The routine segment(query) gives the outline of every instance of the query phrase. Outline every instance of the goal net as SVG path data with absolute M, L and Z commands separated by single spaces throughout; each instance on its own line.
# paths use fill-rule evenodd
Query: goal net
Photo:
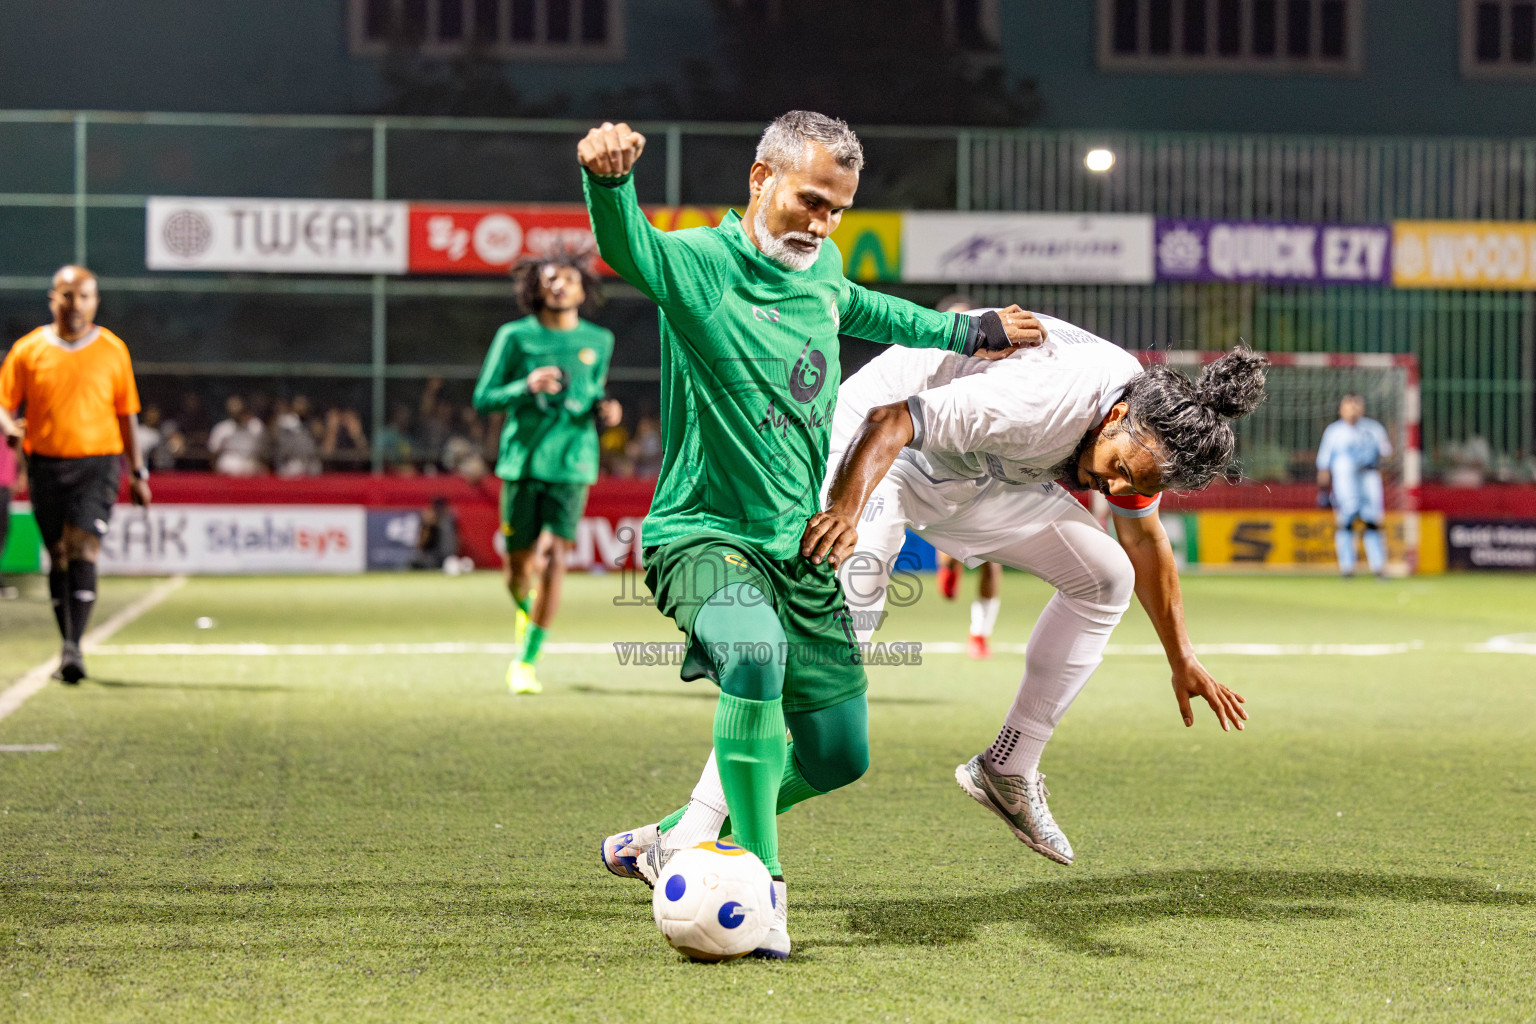
M 1389 572 L 1415 572 L 1419 564 L 1420 534 L 1415 500 L 1421 472 L 1418 366 L 1414 356 L 1397 354 L 1263 353 L 1272 365 L 1267 376 L 1267 401 L 1253 414 L 1234 422 L 1243 481 L 1235 485 L 1218 484 L 1199 494 L 1171 496 L 1171 507 L 1197 514 L 1199 564 L 1209 566 L 1335 569 L 1333 514 L 1317 507 L 1316 456 L 1323 430 L 1338 417 L 1340 397 L 1350 392 L 1363 396 L 1367 416 L 1383 423 L 1395 450 L 1381 467 L 1386 496 Z M 1164 362 L 1194 376 L 1223 353 L 1214 351 L 1137 352 L 1144 363 Z

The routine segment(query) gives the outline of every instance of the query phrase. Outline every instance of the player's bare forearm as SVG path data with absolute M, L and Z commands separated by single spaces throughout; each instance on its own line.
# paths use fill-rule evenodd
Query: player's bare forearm
M 857 539 L 856 524 L 865 503 L 904 447 L 914 438 L 914 427 L 905 401 L 873 408 L 867 415 L 852 444 L 838 465 L 827 495 L 826 510 L 810 518 L 802 539 L 802 555 L 814 562 L 829 560 L 835 569 L 853 551 Z
M 142 478 L 145 464 L 137 432 L 137 414 L 118 415 L 118 424 L 124 447 L 124 455 L 131 474 L 130 485 L 130 494 L 134 504 L 145 508 L 150 504 L 151 496 L 147 481 Z
M 1185 726 L 1193 726 L 1194 718 L 1189 698 L 1197 695 L 1208 703 L 1224 731 L 1236 728 L 1241 731 L 1247 718 L 1242 696 L 1215 680 L 1195 656 L 1185 625 L 1177 568 L 1171 545 L 1156 512 L 1141 518 L 1116 517 L 1117 536 L 1134 569 L 1136 595 L 1152 622 L 1166 653 L 1172 673 L 1172 684 Z
M 1141 518 L 1116 517 L 1116 534 L 1134 569 L 1136 595 L 1151 620 L 1172 666 L 1193 657 L 1193 649 L 1185 627 L 1177 569 L 1170 543 L 1158 517 L 1155 513 Z

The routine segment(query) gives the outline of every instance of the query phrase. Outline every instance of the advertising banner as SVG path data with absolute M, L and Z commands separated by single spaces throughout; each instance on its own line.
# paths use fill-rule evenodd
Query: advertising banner
M 1069 214 L 908 212 L 902 216 L 901 279 L 908 282 L 979 283 L 1108 283 L 1141 284 L 1154 281 L 1153 248 L 1154 218 L 1137 214 L 1073 215 Z
M 1458 569 L 1536 571 L 1536 520 L 1458 520 L 1446 523 L 1447 560 L 1450 567 Z
M 1341 225 L 1158 219 L 1156 227 L 1157 278 L 1166 281 L 1249 281 L 1316 284 L 1388 284 L 1391 277 L 1391 228 L 1386 225 Z
M 1394 223 L 1393 260 L 1393 283 L 1398 288 L 1536 289 L 1536 224 L 1523 222 L 1463 221 L 1398 221 Z
M 145 510 L 129 505 L 115 506 L 109 532 L 103 541 L 99 566 L 104 573 L 122 575 L 210 574 L 343 574 L 363 572 L 366 566 L 366 518 L 362 506 L 326 505 L 156 505 Z
M 146 209 L 146 266 L 152 270 L 192 271 L 207 270 L 290 273 L 405 274 L 407 269 L 407 203 L 401 202 L 318 200 L 150 197 Z
M 366 514 L 366 566 L 369 571 L 409 568 L 416 554 L 416 547 L 420 533 L 422 517 L 419 511 L 408 509 L 367 509 Z
M 1331 511 L 1273 511 L 1257 509 L 1237 511 L 1204 511 L 1195 513 L 1198 561 L 1201 567 L 1260 568 L 1334 567 L 1338 563 L 1334 544 L 1335 520 Z M 1438 513 L 1418 513 L 1419 542 L 1417 573 L 1437 573 L 1445 570 L 1445 553 L 1441 542 L 1442 518 Z M 1389 563 L 1404 564 L 1406 559 L 1405 530 L 1410 527 L 1409 513 L 1388 512 L 1384 526 Z
M 518 206 L 489 206 L 477 204 L 411 204 L 409 216 L 409 273 L 418 274 L 504 275 L 520 259 L 539 256 L 554 246 L 596 251 L 587 211 L 582 205 Z M 595 268 L 600 275 L 613 276 L 613 271 L 600 261 Z

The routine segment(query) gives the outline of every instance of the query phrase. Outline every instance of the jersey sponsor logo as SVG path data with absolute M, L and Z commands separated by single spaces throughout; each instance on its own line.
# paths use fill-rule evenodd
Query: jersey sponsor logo
M 814 400 L 820 392 L 824 384 L 827 371 L 827 360 L 825 354 L 810 349 L 811 339 L 808 339 L 789 375 L 789 389 L 792 397 L 801 404 L 806 404 Z
M 779 309 L 775 307 L 767 310 L 754 306 L 752 306 L 754 320 L 778 323 L 781 319 Z
M 732 553 L 728 553 L 723 556 L 723 560 L 728 563 L 743 568 L 750 568 L 750 565 L 739 555 Z
M 594 365 L 597 360 L 597 354 L 594 348 L 587 347 L 580 350 L 578 354 L 579 361 L 585 365 L 589 366 Z
M 883 512 L 885 504 L 885 500 L 883 496 L 877 495 L 866 504 L 861 517 L 862 521 L 866 523 L 872 523 Z

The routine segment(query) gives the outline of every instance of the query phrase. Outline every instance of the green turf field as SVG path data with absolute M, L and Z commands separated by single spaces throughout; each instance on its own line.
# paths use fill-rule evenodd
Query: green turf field
M 1373 580 L 1201 578 L 1185 582 L 1197 642 L 1410 645 L 1384 657 L 1211 655 L 1206 664 L 1249 699 L 1251 729 L 1224 736 L 1208 714 L 1184 730 L 1159 657 L 1112 655 L 1064 722 L 1045 758 L 1055 813 L 1078 849 L 1078 865 L 1063 869 L 1025 850 L 953 784 L 953 767 L 989 743 L 1016 686 L 1022 658 L 930 655 L 922 666 L 872 672 L 873 768 L 862 782 L 781 818 L 796 957 L 784 964 L 689 965 L 666 947 L 650 923 L 649 890 L 603 873 L 595 855 L 603 834 L 654 820 L 686 797 L 707 749 L 714 691 L 663 668 L 620 667 L 613 655 L 551 653 L 544 661 L 545 696 L 512 700 L 501 690 L 505 656 L 491 653 L 155 654 L 165 644 L 396 644 L 506 641 L 510 616 L 495 576 L 192 581 L 109 641 L 119 652 L 87 656 L 96 679 L 72 690 L 54 683 L 0 723 L 0 745 L 58 744 L 57 753 L 0 753 L 0 1019 L 23 1021 L 896 1021 L 1369 1020 L 1530 1021 L 1536 1018 L 1536 657 L 1464 652 L 1492 636 L 1536 631 L 1536 578 L 1459 576 L 1379 584 Z M 551 644 L 676 638 L 651 608 L 614 608 L 618 577 L 575 578 Z M 0 686 L 52 652 L 51 625 L 35 580 L 25 603 L 0 607 Z M 893 617 L 883 636 L 963 642 L 968 607 L 931 597 Z M 1010 574 L 997 640 L 1020 643 L 1048 591 Z M 99 620 L 149 589 L 148 581 L 106 580 Z M 1151 643 L 1146 617 L 1133 608 L 1115 644 Z

